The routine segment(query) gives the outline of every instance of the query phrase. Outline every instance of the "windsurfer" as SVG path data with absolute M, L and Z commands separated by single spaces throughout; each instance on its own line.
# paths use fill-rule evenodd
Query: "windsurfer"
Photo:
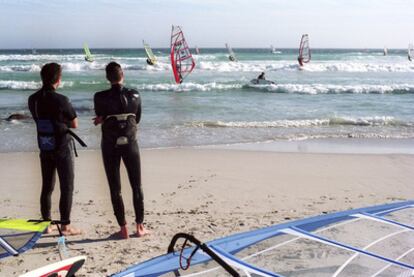
M 301 67 L 304 66 L 303 61 L 303 57 L 299 56 L 301 57 L 298 57 L 298 62 Z
M 151 59 L 147 58 L 146 61 L 148 65 L 154 65 L 153 61 Z
M 122 229 L 116 235 L 124 239 L 129 238 L 125 217 L 124 205 L 121 192 L 120 167 L 121 157 L 126 168 L 132 190 L 134 207 L 136 219 L 136 235 L 139 237 L 148 233 L 143 224 L 144 216 L 144 209 L 143 194 L 141 186 L 141 173 L 139 149 L 136 136 L 137 132 L 137 126 L 141 117 L 141 100 L 138 91 L 127 88 L 123 86 L 124 76 L 121 66 L 115 62 L 111 62 L 106 67 L 106 77 L 111 84 L 111 88 L 107 90 L 96 93 L 94 97 L 94 104 L 96 116 L 94 119 L 94 125 L 102 124 L 102 141 L 101 145 L 103 161 L 106 174 L 110 189 L 112 203 L 114 212 L 118 223 Z
M 259 80 L 266 80 L 265 76 L 265 72 L 263 72 L 256 78 Z
M 54 189 L 56 171 L 58 173 L 61 193 L 59 207 L 61 218 L 62 226 L 61 230 L 64 235 L 76 235 L 81 234 L 81 231 L 70 226 L 70 217 L 74 185 L 74 172 L 73 141 L 69 133 L 69 128 L 77 128 L 78 124 L 76 113 L 67 97 L 56 92 L 61 82 L 62 70 L 61 66 L 56 63 L 50 63 L 43 66 L 40 73 L 43 85 L 42 88 L 30 96 L 28 102 L 29 109 L 37 125 L 38 139 L 38 143 L 40 150 L 40 156 L 42 179 L 42 187 L 40 201 L 42 218 L 47 221 L 51 221 L 51 196 Z M 50 226 L 47 231 L 50 232 L 53 230 Z

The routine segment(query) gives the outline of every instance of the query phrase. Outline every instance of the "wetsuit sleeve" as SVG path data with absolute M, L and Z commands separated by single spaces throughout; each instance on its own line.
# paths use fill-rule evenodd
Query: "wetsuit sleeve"
M 105 116 L 104 110 L 100 100 L 99 95 L 95 94 L 94 99 L 94 108 L 96 116 Z
M 142 109 L 141 108 L 141 97 L 138 97 L 137 109 L 136 116 L 136 120 L 137 124 L 140 122 Z
M 76 112 L 73 107 L 68 98 L 65 97 L 63 102 L 62 109 L 63 114 L 65 119 L 69 121 L 71 121 L 76 118 L 77 118 L 77 116 Z
M 34 110 L 33 105 L 33 96 L 30 96 L 28 99 L 28 105 L 29 111 L 30 111 L 33 118 L 35 118 Z

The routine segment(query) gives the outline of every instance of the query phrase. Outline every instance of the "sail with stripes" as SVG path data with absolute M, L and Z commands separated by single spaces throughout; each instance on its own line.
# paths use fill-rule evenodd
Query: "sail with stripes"
M 150 65 L 155 65 L 157 63 L 157 59 L 155 55 L 154 55 L 152 50 L 150 46 L 143 40 L 143 44 L 147 57 L 147 63 Z
M 133 266 L 115 275 L 116 277 L 127 276 L 153 277 L 158 276 L 243 276 L 247 277 L 290 276 L 330 276 L 335 277 L 351 276 L 355 277 L 370 276 L 413 276 L 414 268 L 414 201 L 400 202 L 321 215 L 280 224 L 252 231 L 233 235 L 208 242 L 202 243 L 190 235 L 178 234 L 173 238 L 166 254 Z
M 85 61 L 92 62 L 94 61 L 94 59 L 89 48 L 87 43 L 84 43 L 84 45 Z
M 225 46 L 228 51 L 229 56 L 228 57 L 230 61 L 234 62 L 238 61 L 237 60 L 236 56 L 233 50 L 227 42 L 225 45 Z
M 178 84 L 182 83 L 185 78 L 192 72 L 195 66 L 195 61 L 191 53 L 180 26 L 174 26 L 173 24 L 171 35 L 171 46 L 170 55 L 171 63 L 175 81 Z
M 299 53 L 298 60 L 300 65 L 303 66 L 304 63 L 308 63 L 311 59 L 311 52 L 309 44 L 309 38 L 308 34 L 304 34 L 301 39 L 299 49 Z

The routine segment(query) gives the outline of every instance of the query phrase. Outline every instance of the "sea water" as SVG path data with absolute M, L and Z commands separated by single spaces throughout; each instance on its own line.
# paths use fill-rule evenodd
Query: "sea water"
M 174 83 L 169 57 L 169 49 L 152 49 L 159 60 L 156 66 L 147 65 L 144 49 L 92 49 L 95 61 L 91 63 L 84 61 L 83 49 L 0 50 L 0 135 L 1 139 L 0 152 L 36 150 L 35 125 L 31 119 L 8 121 L 4 119 L 15 113 L 30 114 L 27 107 L 27 97 L 41 87 L 39 72 L 42 65 L 49 62 L 57 62 L 63 66 L 62 84 L 57 91 L 69 97 L 78 115 L 80 126 L 77 132 L 92 149 L 99 147 L 100 129 L 92 124 L 94 92 L 109 88 L 104 69 L 107 62 L 116 61 L 122 65 L 125 73 L 125 85 L 140 91 L 143 111 L 139 131 L 140 146 L 145 148 L 232 144 L 277 141 L 297 141 L 321 139 L 340 139 L 351 140 L 355 138 L 393 140 L 414 139 L 414 62 L 408 62 L 406 50 L 390 49 L 385 57 L 381 49 L 313 49 L 311 62 L 300 68 L 297 62 L 297 49 L 280 49 L 274 54 L 268 49 L 234 49 L 239 62 L 229 62 L 225 49 L 201 49 L 201 55 L 194 55 L 196 67 L 180 86 Z M 257 77 L 262 71 L 266 73 L 266 78 L 277 83 L 274 85 L 250 85 L 250 80 Z

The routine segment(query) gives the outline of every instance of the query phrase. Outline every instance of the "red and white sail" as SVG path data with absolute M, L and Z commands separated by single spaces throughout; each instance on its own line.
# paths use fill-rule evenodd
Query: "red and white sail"
M 306 63 L 310 61 L 311 59 L 311 51 L 309 45 L 309 38 L 308 34 L 303 34 L 301 40 L 299 50 L 299 55 L 298 59 L 302 61 L 302 63 Z
M 170 55 L 172 68 L 175 80 L 177 84 L 182 83 L 184 79 L 192 72 L 195 66 L 195 61 L 191 54 L 191 53 L 180 26 L 176 26 L 172 25 L 171 42 L 171 46 Z

